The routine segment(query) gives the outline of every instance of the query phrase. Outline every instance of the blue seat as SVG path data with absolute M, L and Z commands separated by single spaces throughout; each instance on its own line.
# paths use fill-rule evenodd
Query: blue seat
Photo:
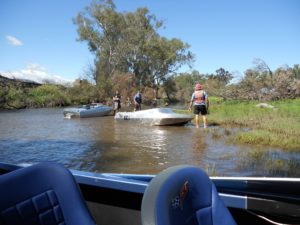
M 217 191 L 214 184 L 209 178 L 206 173 L 199 168 L 192 166 L 174 166 L 163 171 L 153 178 L 146 189 L 142 201 L 142 224 L 145 225 L 236 225 L 236 224 L 228 209 L 227 209 L 218 195 Z
M 43 163 L 16 170 L 0 176 L 0 224 L 7 225 L 90 225 L 95 224 L 88 210 L 85 202 L 82 196 L 78 185 L 69 170 L 57 164 L 51 163 Z

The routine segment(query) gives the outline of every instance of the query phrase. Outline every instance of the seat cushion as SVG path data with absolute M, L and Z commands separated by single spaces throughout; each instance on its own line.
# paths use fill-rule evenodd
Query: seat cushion
M 0 176 L 0 224 L 39 224 L 44 225 L 83 224 L 95 224 L 87 208 L 78 186 L 72 174 L 65 168 L 57 164 L 49 163 L 43 163 L 13 171 L 7 174 Z
M 234 225 L 236 224 L 227 208 L 225 206 L 219 196 L 214 185 L 205 172 L 199 168 L 191 166 L 176 166 L 167 169 L 158 174 L 149 184 L 144 194 L 142 202 L 142 225 L 214 225 L 220 224 L 225 225 Z

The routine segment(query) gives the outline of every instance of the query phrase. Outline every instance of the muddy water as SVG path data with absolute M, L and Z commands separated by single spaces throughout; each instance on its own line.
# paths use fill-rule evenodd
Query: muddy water
M 192 123 L 184 126 L 166 126 L 162 127 L 142 125 L 131 121 L 115 121 L 112 116 L 80 119 L 63 119 L 62 109 L 28 109 L 16 111 L 0 111 L 0 162 L 18 163 L 33 163 L 47 161 L 60 162 L 69 168 L 87 171 L 102 172 L 152 174 L 174 165 L 189 164 L 203 167 L 210 175 L 227 176 L 267 176 L 300 177 L 300 154 L 273 149 L 260 149 L 249 146 L 239 146 L 226 144 L 226 136 L 231 135 L 235 130 L 225 130 L 219 127 L 210 127 L 206 129 L 196 129 Z

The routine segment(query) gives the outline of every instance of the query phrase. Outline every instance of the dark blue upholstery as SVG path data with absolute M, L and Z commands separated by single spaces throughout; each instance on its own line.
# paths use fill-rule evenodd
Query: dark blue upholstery
M 82 225 L 90 225 L 95 224 L 89 212 L 75 180 L 71 173 L 65 168 L 57 164 L 49 163 L 43 163 L 20 169 L 0 176 L 0 224 L 7 225 Z
M 153 178 L 149 184 L 144 194 L 142 202 L 142 224 L 145 225 L 234 225 L 236 224 L 230 213 L 223 203 L 219 196 L 213 183 L 209 178 L 206 173 L 199 168 L 191 166 L 174 166 L 163 171 Z

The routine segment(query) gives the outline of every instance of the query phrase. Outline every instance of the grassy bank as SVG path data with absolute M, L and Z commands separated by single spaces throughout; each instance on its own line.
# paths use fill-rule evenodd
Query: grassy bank
M 260 108 L 255 106 L 260 103 L 255 101 L 251 102 L 223 101 L 216 98 L 211 98 L 210 114 L 208 118 L 208 122 L 218 124 L 224 126 L 238 126 L 250 128 L 249 131 L 240 132 L 230 138 L 230 142 L 257 145 L 262 145 L 289 150 L 300 151 L 300 99 L 276 101 L 267 103 L 275 107 L 274 109 L 270 108 Z

